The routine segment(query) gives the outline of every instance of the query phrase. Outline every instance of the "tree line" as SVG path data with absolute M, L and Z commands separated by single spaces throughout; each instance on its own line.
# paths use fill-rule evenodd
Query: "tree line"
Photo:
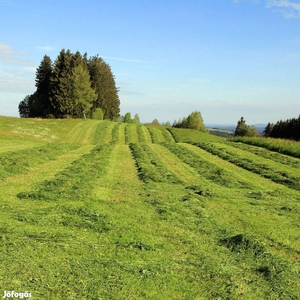
M 296 118 L 288 119 L 284 121 L 282 120 L 277 121 L 275 124 L 269 122 L 266 127 L 263 133 L 265 137 L 280 138 L 286 139 L 290 139 L 298 141 L 300 140 L 300 114 L 298 118 Z
M 69 50 L 62 49 L 54 62 L 52 62 L 49 56 L 45 55 L 36 71 L 36 76 L 35 83 L 36 91 L 32 94 L 25 97 L 19 104 L 19 117 L 65 118 L 67 117 L 76 118 L 98 118 L 114 120 L 119 117 L 120 111 L 120 102 L 114 76 L 109 65 L 103 59 L 97 55 L 88 58 L 86 52 L 83 56 L 80 52 L 73 53 Z
M 207 132 L 204 123 L 201 113 L 198 111 L 194 111 L 186 117 L 181 118 L 183 119 L 175 120 L 174 122 L 172 126 L 172 127 L 179 128 L 187 128 L 205 132 Z

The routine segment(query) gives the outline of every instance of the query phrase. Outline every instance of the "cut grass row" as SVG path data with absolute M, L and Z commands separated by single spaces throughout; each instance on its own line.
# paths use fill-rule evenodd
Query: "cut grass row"
M 27 290 L 32 292 L 34 299 L 221 299 L 300 299 L 299 272 L 299 192 L 268 180 L 253 172 L 241 168 L 194 145 L 169 143 L 159 144 L 124 144 L 133 139 L 136 132 L 140 142 L 139 129 L 148 129 L 144 126 L 136 126 L 137 131 L 127 131 L 127 124 L 115 127 L 117 123 L 106 126 L 105 121 L 93 128 L 88 138 L 91 143 L 101 143 L 92 150 L 90 144 L 56 157 L 50 162 L 28 169 L 30 173 L 13 175 L 1 182 L 0 243 L 1 262 L 0 281 L 6 290 Z M 208 171 L 208 167 L 221 174 L 219 179 Z M 231 182 L 227 186 L 221 182 L 227 179 Z M 67 155 L 73 152 L 75 156 L 71 158 Z M 111 144 L 113 130 L 115 140 Z M 44 171 L 50 166 L 49 174 Z
M 248 144 L 268 149 L 268 150 L 281 153 L 284 154 L 295 157 L 300 158 L 300 151 L 299 142 L 284 139 L 264 138 L 259 138 L 239 137 L 235 137 L 237 138 L 229 139 L 230 142 L 235 142 Z
M 52 143 L 41 146 L 15 151 L 4 152 L 0 154 L 0 179 L 2 180 L 6 177 L 21 173 L 25 173 L 29 171 L 30 168 L 51 160 L 55 160 L 59 156 L 75 149 L 80 145 L 76 144 L 56 143 Z
M 223 167 L 221 167 L 216 163 L 211 162 L 211 158 L 206 158 L 200 154 L 196 154 L 190 146 L 186 144 L 162 144 L 174 154 L 175 154 L 185 163 L 196 169 L 199 175 L 213 182 L 218 185 L 223 187 L 234 188 L 251 188 L 251 184 L 249 182 L 239 179 L 235 177 Z
M 168 171 L 164 164 L 160 159 L 151 149 L 149 145 L 143 144 L 130 144 L 130 148 L 133 156 L 136 162 L 137 170 L 138 170 L 139 178 L 145 182 L 153 181 L 157 182 L 181 183 L 180 182 L 174 173 Z
M 253 279 L 248 279 L 251 284 L 255 281 L 261 281 L 255 275 L 255 273 L 260 274 L 261 278 L 269 282 L 269 287 L 276 299 L 280 293 L 288 298 L 294 294 L 282 287 L 283 282 L 287 283 L 296 274 L 288 271 L 291 266 L 285 261 L 281 261 L 277 256 L 269 253 L 264 244 L 260 242 L 258 238 L 253 235 L 253 224 L 251 223 L 257 216 L 249 220 L 249 214 L 243 216 L 240 220 L 241 224 L 235 223 L 225 223 L 216 219 L 216 215 L 220 215 L 220 199 L 223 199 L 223 205 L 227 205 L 233 202 L 234 204 L 233 212 L 238 207 L 247 211 L 244 205 L 238 204 L 239 200 L 231 199 L 228 203 L 224 200 L 229 196 L 225 193 L 218 195 L 218 199 L 216 202 L 213 195 L 203 190 L 203 181 L 200 186 L 186 186 L 187 192 L 181 196 L 182 190 L 173 186 L 172 189 L 177 191 L 177 199 L 188 206 L 192 205 L 193 211 L 202 221 L 198 219 L 196 228 L 203 233 L 211 235 L 225 235 L 222 230 L 226 228 L 226 233 L 229 237 L 218 239 L 218 243 L 228 248 L 233 254 L 229 255 L 236 260 L 237 264 L 243 264 L 243 270 L 240 274 L 243 278 L 247 277 Z M 156 183 L 155 187 L 147 189 L 148 192 L 146 202 L 153 206 L 162 219 L 173 224 L 177 221 L 184 215 L 183 224 L 190 226 L 194 224 L 189 230 L 195 229 L 195 223 L 188 223 L 192 219 L 186 209 L 184 212 L 173 202 L 176 197 L 172 198 L 169 190 L 163 192 Z M 208 217 L 207 213 L 217 203 L 219 208 L 215 210 L 215 216 Z M 228 286 L 222 286 L 223 282 L 220 285 L 224 290 L 219 294 L 213 294 L 209 296 L 224 295 L 224 291 L 230 294 Z M 229 231 L 241 231 L 242 226 L 245 232 L 230 236 Z M 210 204 L 203 206 L 199 210 L 199 200 Z M 151 145 L 151 149 L 162 147 L 159 145 Z M 279 275 L 282 271 L 289 279 Z M 265 297 L 267 296 L 259 293 L 255 296 Z M 269 220 L 274 220 L 274 216 L 270 216 Z M 203 200 L 209 196 L 209 201 Z M 250 224 L 245 228 L 246 222 Z M 219 254 L 220 249 L 215 249 Z M 146 159 L 142 163 L 147 164 Z M 297 232 L 294 230 L 294 238 Z M 294 247 L 291 253 L 295 253 Z M 231 264 L 230 269 L 235 268 Z M 247 206 L 252 209 L 251 204 Z M 261 208 L 257 208 L 258 213 Z M 230 297 L 234 298 L 233 293 Z M 263 233 L 259 233 L 259 237 Z M 244 293 L 241 289 L 241 294 Z M 150 181 L 148 184 L 152 185 Z M 230 217 L 226 218 L 227 221 Z M 207 261 L 210 260 L 206 257 Z
M 292 156 L 282 154 L 282 153 L 271 151 L 266 148 L 255 146 L 248 144 L 237 142 L 234 145 L 235 148 L 238 148 L 242 150 L 250 152 L 257 155 L 274 161 L 294 168 L 300 168 L 300 161 L 298 158 L 290 157 Z
M 27 282 L 26 288 L 31 290 L 38 298 L 95 299 L 99 298 L 120 299 L 132 298 L 141 299 L 194 299 L 200 296 L 206 299 L 222 298 L 238 299 L 244 295 L 249 298 L 264 299 L 270 295 L 274 298 L 283 297 L 287 299 L 298 296 L 293 287 L 295 271 L 288 263 L 269 252 L 269 248 L 254 234 L 250 234 L 247 226 L 242 230 L 241 224 L 247 222 L 247 217 L 242 220 L 220 217 L 231 201 L 226 193 L 217 197 L 200 194 L 195 187 L 152 180 L 145 184 L 138 179 L 135 164 L 127 145 L 112 144 L 98 147 L 76 161 L 69 168 L 59 173 L 52 179 L 38 185 L 30 192 L 18 194 L 23 204 L 31 203 L 31 210 L 15 216 L 14 222 L 10 222 L 2 231 L 5 236 L 3 255 L 7 257 L 17 282 Z M 150 165 L 149 157 L 156 155 L 155 151 L 151 154 L 152 149 L 162 149 L 162 145 L 154 145 L 149 148 L 143 148 L 147 155 L 141 164 Z M 10 238 L 11 234 L 19 236 L 12 247 Z M 13 228 L 22 223 L 22 229 Z M 29 264 L 27 260 L 31 258 L 35 260 Z M 9 284 L 4 276 L 4 285 Z M 246 208 L 240 205 L 240 209 Z
M 209 152 L 242 168 L 260 175 L 265 178 L 267 178 L 275 182 L 286 186 L 293 189 L 300 190 L 300 174 L 299 170 L 291 168 L 287 166 L 280 165 L 267 159 L 261 157 L 248 151 L 244 151 L 231 146 L 225 144 L 211 143 L 195 143 L 193 144 Z

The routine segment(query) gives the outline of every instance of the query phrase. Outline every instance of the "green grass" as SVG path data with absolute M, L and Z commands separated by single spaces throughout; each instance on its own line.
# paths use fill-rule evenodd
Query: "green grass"
M 221 141 L 225 139 L 211 134 L 198 131 L 190 129 L 174 128 L 167 128 L 167 129 L 171 134 L 176 142 L 184 142 L 189 143 L 187 142 L 207 141 Z
M 290 140 L 282 139 L 267 138 L 263 138 L 235 137 L 237 138 L 229 139 L 229 141 L 234 142 L 243 143 L 265 148 L 272 151 L 277 152 L 291 156 L 295 157 L 300 158 L 300 151 L 299 142 Z
M 225 139 L 198 132 L 171 128 L 168 132 L 165 128 L 91 120 L 45 120 L 0 118 L 1 141 L 6 142 L 0 153 L 2 176 L 0 180 L 0 285 L 3 291 L 32 292 L 32 299 L 300 299 L 299 265 L 300 253 L 299 229 L 300 195 L 298 188 L 299 160 L 261 147 L 229 142 Z M 25 133 L 14 133 L 11 125 L 22 127 Z M 281 176 L 291 181 L 293 186 L 282 180 L 275 180 Z M 41 128 L 49 135 L 36 134 Z M 56 140 L 49 139 L 53 135 L 57 136 Z

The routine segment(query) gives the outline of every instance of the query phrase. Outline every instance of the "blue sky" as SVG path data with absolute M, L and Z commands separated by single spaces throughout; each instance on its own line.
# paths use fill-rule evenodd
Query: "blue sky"
M 162 122 L 173 121 L 187 115 L 194 110 L 200 111 L 206 124 L 235 124 L 242 115 L 248 124 L 275 122 L 280 119 L 286 119 L 299 116 L 300 84 L 300 0 L 114 0 L 0 0 L 0 115 L 11 116 L 18 116 L 18 104 L 27 95 L 35 91 L 35 71 L 45 54 L 55 60 L 61 49 L 69 49 L 73 52 L 87 52 L 89 56 L 99 54 L 111 67 L 116 79 L 116 84 L 120 88 L 121 114 L 128 112 L 138 113 L 142 122 L 150 122 L 155 118 Z

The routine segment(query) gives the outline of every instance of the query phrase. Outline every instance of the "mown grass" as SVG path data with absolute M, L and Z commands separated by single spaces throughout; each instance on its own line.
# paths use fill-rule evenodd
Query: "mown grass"
M 236 137 L 232 139 L 229 139 L 229 141 L 234 142 L 238 142 L 252 145 L 260 147 L 265 148 L 272 151 L 277 152 L 291 156 L 295 157 L 300 158 L 300 149 L 299 142 L 284 139 L 264 138 L 260 138 L 240 137 Z
M 300 171 L 291 169 L 284 166 L 280 166 L 260 157 L 255 155 L 251 156 L 250 152 L 244 152 L 233 147 L 229 147 L 224 144 L 200 143 L 195 143 L 193 144 L 217 156 L 249 171 L 259 174 L 264 177 L 270 179 L 275 182 L 300 191 Z
M 0 154 L 0 180 L 2 180 L 8 176 L 11 176 L 15 174 L 28 172 L 29 168 L 50 160 L 55 160 L 56 157 L 79 147 L 80 146 L 76 144 L 50 143 L 52 144 L 47 144 L 40 147 L 34 147 L 17 151 L 8 151 Z
M 205 132 L 202 132 L 190 129 L 174 128 L 167 128 L 167 129 L 171 134 L 176 142 L 181 143 L 186 142 L 186 143 L 190 142 L 205 141 L 221 141 L 225 139 Z
M 0 280 L 2 290 L 30 291 L 33 299 L 300 299 L 299 230 L 300 192 L 265 178 L 253 169 L 242 168 L 223 157 L 210 153 L 209 148 L 215 145 L 217 150 L 226 151 L 242 161 L 248 158 L 271 165 L 274 173 L 284 167 L 292 177 L 297 173 L 291 160 L 284 166 L 280 161 L 280 153 L 276 159 L 267 157 L 267 152 L 254 153 L 251 147 L 242 149 L 226 144 L 224 138 L 213 142 L 214 137 L 203 133 L 191 133 L 177 130 L 173 137 L 192 141 L 195 135 L 199 144 L 176 143 L 159 128 L 152 132 L 153 144 L 147 126 L 100 121 L 77 121 L 68 133 L 61 131 L 60 138 L 64 143 L 50 143 L 34 137 L 32 148 L 0 154 L 15 157 L 19 162 L 28 163 L 26 170 L 15 170 L 7 163 L 7 175 L 0 183 L 0 257 L 1 261 Z M 36 162 L 37 153 L 42 146 L 45 150 Z M 31 151 L 32 155 L 21 156 L 22 151 Z M 15 141 L 16 136 L 12 134 L 10 139 Z M 6 138 L 9 148 L 9 134 Z
M 49 119 L 23 119 L 19 118 L 7 117 L 0 116 L 0 138 L 8 140 L 17 139 L 21 141 L 28 140 L 48 142 L 59 141 L 65 138 L 70 132 L 77 124 L 80 124 L 84 121 L 77 119 L 65 119 L 61 120 Z

